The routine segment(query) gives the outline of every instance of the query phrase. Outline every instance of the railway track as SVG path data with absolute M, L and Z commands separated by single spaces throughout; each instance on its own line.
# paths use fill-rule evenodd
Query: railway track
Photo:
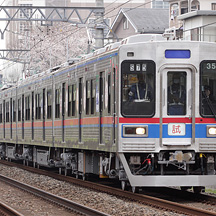
M 5 216 L 23 216 L 23 215 L 14 209 L 4 203 L 0 201 L 0 215 Z
M 0 181 L 1 181 L 14 187 L 18 188 L 48 201 L 54 203 L 80 215 L 85 215 L 104 216 L 108 216 L 108 215 L 104 213 L 80 204 L 74 202 L 47 192 L 31 186 L 17 181 L 7 177 L 0 175 Z M 8 208 L 6 216 L 22 216 L 11 209 L 11 211 L 10 212 L 10 208 Z M 5 212 L 7 206 L 2 205 L 2 210 L 4 206 L 5 208 Z
M 135 194 L 131 192 L 127 191 L 124 191 L 120 189 L 107 186 L 99 184 L 93 182 L 83 181 L 82 180 L 67 176 L 57 174 L 52 172 L 25 166 L 21 165 L 22 164 L 13 163 L 1 160 L 0 163 L 5 164 L 3 165 L 15 166 L 22 169 L 35 173 L 48 176 L 58 180 L 64 181 L 84 187 L 98 191 L 107 193 L 119 197 L 129 200 L 133 200 L 134 201 L 161 209 L 167 210 L 175 212 L 182 214 L 191 215 L 203 215 L 201 216 L 210 215 L 214 215 L 216 216 L 216 213 L 214 212 L 209 211 L 192 207 L 173 202 L 158 198 L 141 194 Z M 205 196 L 205 199 L 215 203 L 216 201 L 215 197 Z

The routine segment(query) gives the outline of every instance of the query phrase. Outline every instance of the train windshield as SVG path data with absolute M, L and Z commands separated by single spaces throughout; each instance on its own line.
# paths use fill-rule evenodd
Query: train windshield
M 122 80 L 122 103 L 121 110 L 123 116 L 128 117 L 138 116 L 149 117 L 153 116 L 155 112 L 155 63 L 152 61 L 134 61 L 130 60 L 128 61 L 124 61 L 121 66 Z
M 201 77 L 200 98 L 200 112 L 201 116 L 206 117 L 216 117 L 216 61 L 203 61 L 200 66 Z

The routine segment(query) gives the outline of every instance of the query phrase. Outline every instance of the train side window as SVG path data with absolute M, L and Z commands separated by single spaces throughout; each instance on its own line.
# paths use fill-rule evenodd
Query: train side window
M 28 120 L 26 121 L 30 120 L 30 96 L 26 96 L 28 97 L 25 97 L 25 120 Z
M 55 92 L 55 118 L 60 118 L 60 89 L 56 89 Z
M 86 115 L 89 115 L 90 111 L 89 113 L 90 109 L 90 105 L 91 93 L 90 81 L 86 81 Z
M 13 122 L 16 122 L 16 103 L 14 99 L 13 102 Z
M 76 106 L 75 108 L 76 102 L 76 85 L 72 85 L 72 116 L 75 116 L 76 114 Z
M 49 90 L 47 92 L 47 119 L 51 119 L 52 117 L 52 92 L 53 91 Z
M 95 112 L 95 103 L 96 89 L 96 81 L 95 80 L 91 80 L 91 114 L 94 114 Z
M 2 108 L 2 104 L 0 104 L 0 123 L 4 122 L 3 121 L 2 116 L 3 118 Z
M 39 93 L 35 95 L 35 97 L 36 101 L 35 99 L 36 107 L 36 117 L 34 118 L 39 119 L 41 119 L 41 109 L 40 98 L 40 94 Z
M 18 99 L 18 121 L 21 121 L 21 99 Z
M 111 76 L 109 73 L 108 78 L 108 113 L 111 113 Z
M 6 102 L 6 122 L 9 122 L 9 102 Z
M 68 88 L 68 116 L 71 116 L 72 114 L 72 85 L 69 85 Z

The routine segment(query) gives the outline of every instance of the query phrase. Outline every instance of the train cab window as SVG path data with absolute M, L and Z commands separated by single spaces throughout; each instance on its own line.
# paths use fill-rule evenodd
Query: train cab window
M 18 99 L 18 121 L 21 121 L 21 99 Z
M 41 119 L 41 107 L 40 94 L 39 93 L 35 95 L 35 99 L 36 109 L 36 113 L 34 114 L 36 114 L 35 118 L 37 119 Z
M 14 99 L 13 101 L 13 109 L 12 107 L 13 111 L 13 122 L 16 122 L 16 103 Z
M 168 94 L 167 99 L 167 114 L 170 115 L 186 115 L 186 90 L 187 76 L 186 72 L 168 72 L 167 75 L 167 90 Z
M 55 92 L 55 118 L 60 118 L 60 89 L 56 89 Z
M 25 120 L 28 120 L 26 121 L 30 120 L 30 96 L 26 96 L 28 97 L 25 97 Z
M 122 102 L 121 107 L 122 115 L 126 117 L 140 117 L 138 116 L 147 117 L 152 117 L 155 112 L 155 63 L 152 61 L 146 61 L 136 60 L 134 61 L 130 60 L 122 62 L 121 66 L 122 82 L 122 90 L 121 88 Z
M 53 91 L 49 90 L 47 92 L 47 119 L 51 119 L 52 117 L 52 92 Z
M 86 115 L 89 115 L 90 111 L 90 98 L 91 94 L 90 81 L 86 81 Z
M 4 122 L 3 121 L 3 117 L 2 104 L 0 104 L 0 123 Z
M 209 61 L 205 61 L 201 62 L 200 67 L 201 78 L 200 83 L 201 81 L 200 88 L 200 112 L 201 116 L 206 117 L 215 117 L 216 113 L 216 61 L 211 61 L 213 60 Z
M 9 102 L 6 102 L 6 122 L 9 122 Z
M 95 103 L 96 89 L 96 81 L 95 80 L 91 80 L 91 114 L 94 114 L 95 112 Z

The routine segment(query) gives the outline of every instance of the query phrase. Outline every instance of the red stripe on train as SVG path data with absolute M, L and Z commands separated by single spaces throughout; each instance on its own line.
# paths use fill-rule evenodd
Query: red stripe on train
M 119 123 L 145 123 L 143 124 L 148 123 L 160 123 L 160 119 L 158 118 L 124 118 L 120 117 L 119 119 Z

